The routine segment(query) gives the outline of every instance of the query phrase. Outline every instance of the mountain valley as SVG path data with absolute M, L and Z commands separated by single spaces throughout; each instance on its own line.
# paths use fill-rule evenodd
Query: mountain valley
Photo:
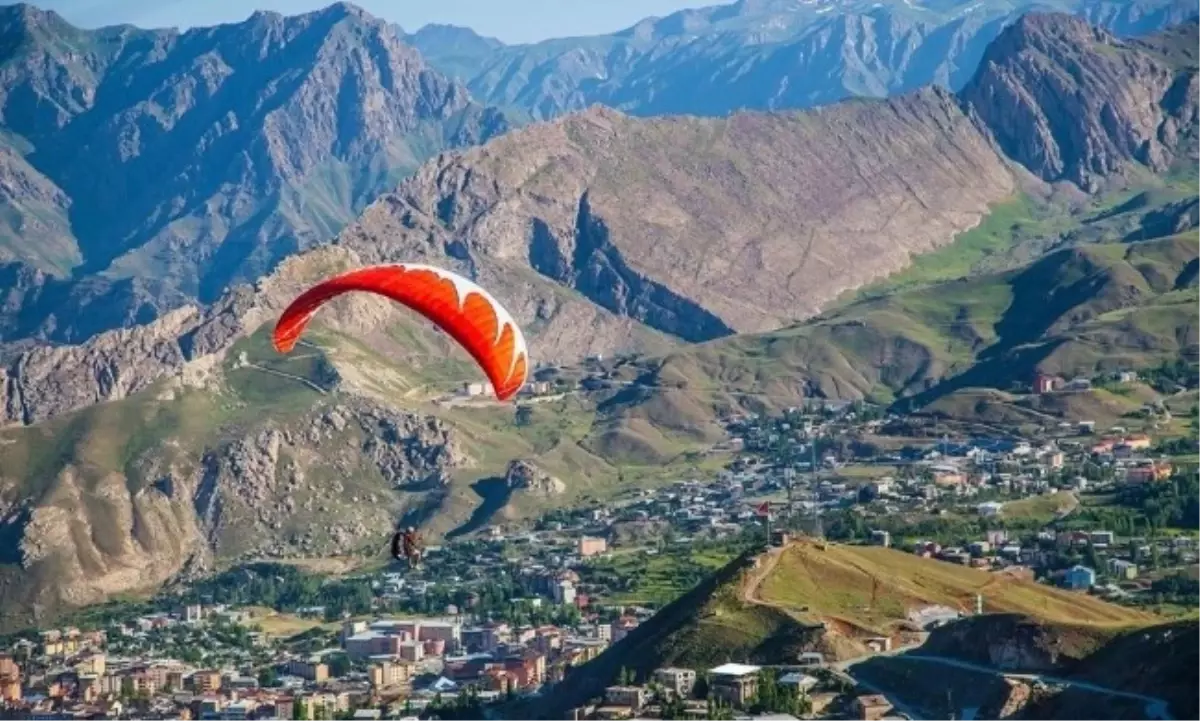
M 1124 41 L 1068 15 L 1028 15 L 1000 32 L 958 94 L 936 86 L 800 111 L 738 112 L 728 117 L 644 117 L 598 106 L 523 128 L 426 64 L 395 28 L 343 3 L 296 19 L 262 13 L 241 24 L 174 34 L 123 28 L 81 32 L 27 6 L 0 10 L 24 52 L 4 61 L 1 245 L 11 261 L 0 269 L 0 387 L 0 536 L 9 550 L 0 560 L 6 628 L 47 620 L 73 607 L 250 561 L 382 557 L 382 540 L 400 519 L 438 538 L 722 467 L 723 423 L 731 413 L 784 409 L 808 399 L 871 401 L 904 412 L 943 407 L 981 388 L 1006 392 L 1038 371 L 1068 376 L 1154 366 L 1196 356 L 1196 101 L 1195 22 L 1150 38 Z M 446 337 L 393 304 L 357 296 L 332 303 L 294 354 L 280 357 L 267 344 L 268 326 L 294 295 L 330 273 L 366 264 L 417 260 L 457 270 L 493 291 L 525 329 L 542 379 L 590 368 L 605 382 L 528 401 L 531 419 L 519 424 L 514 408 L 446 401 L 478 372 Z M 48 85 L 30 71 L 48 63 L 64 70 Z M 1105 22 L 1132 31 L 1135 21 L 1108 8 Z M 1141 20 L 1158 28 L 1174 9 Z M 475 92 L 485 102 L 506 107 L 513 101 Z

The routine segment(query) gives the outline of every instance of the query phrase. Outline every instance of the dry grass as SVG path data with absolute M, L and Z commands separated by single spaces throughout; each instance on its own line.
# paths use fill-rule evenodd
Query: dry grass
M 976 594 L 983 593 L 985 611 L 1017 613 L 1052 622 L 1114 626 L 1141 624 L 1154 620 L 1150 615 L 1108 603 L 1095 598 L 1034 583 L 920 557 L 891 549 L 827 544 L 824 551 L 814 544 L 803 542 L 785 551 L 776 568 L 764 581 L 758 592 L 762 600 L 824 619 L 837 619 L 874 632 L 884 632 L 905 618 L 909 610 L 935 604 L 967 611 L 973 608 Z M 871 601 L 873 585 L 877 583 L 874 605 Z
M 1046 521 L 1053 520 L 1055 516 L 1077 507 L 1079 503 L 1078 498 L 1069 492 L 1033 496 L 1004 504 L 1002 511 L 1004 517 L 1010 519 L 1033 519 Z
M 248 609 L 250 616 L 244 623 L 251 626 L 258 626 L 264 632 L 276 638 L 289 638 L 296 635 L 319 627 L 329 629 L 337 629 L 338 623 L 324 623 L 317 619 L 301 618 L 293 614 L 279 613 L 271 609 L 260 607 L 252 607 Z

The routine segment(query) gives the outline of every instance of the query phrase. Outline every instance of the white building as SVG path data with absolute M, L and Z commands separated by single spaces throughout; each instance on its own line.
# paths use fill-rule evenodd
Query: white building
M 980 516 L 987 518 L 996 517 L 1002 512 L 1003 504 L 996 502 L 986 502 L 979 504 L 978 509 L 977 509 Z

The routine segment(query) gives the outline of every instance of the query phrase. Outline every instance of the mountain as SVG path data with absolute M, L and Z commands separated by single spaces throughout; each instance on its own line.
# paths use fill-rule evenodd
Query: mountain
M 756 557 L 749 555 L 739 558 L 660 611 L 592 661 L 579 668 L 518 716 L 524 718 L 563 718 L 570 708 L 582 706 L 613 682 L 622 667 L 645 679 L 655 668 L 670 666 L 704 669 L 730 661 L 769 664 L 791 664 L 799 652 L 820 651 L 831 661 L 843 661 L 864 654 L 864 639 L 886 635 L 897 646 L 920 642 L 910 615 L 932 606 L 970 613 L 977 594 L 986 586 L 985 615 L 970 621 L 981 624 L 1001 623 L 1015 613 L 1064 629 L 1062 633 L 1099 640 L 1093 648 L 1127 628 L 1153 623 L 1154 617 L 1096 599 L 1028 581 L 925 559 L 894 549 L 799 541 Z M 1014 637 L 1006 642 L 1015 647 L 1022 642 Z
M 214 301 L 228 284 L 255 280 L 287 255 L 326 242 L 381 193 L 441 149 L 479 143 L 508 128 L 504 115 L 472 103 L 465 88 L 428 67 L 397 29 L 348 4 L 342 3 L 295 18 L 260 12 L 241 23 L 178 32 L 116 27 L 87 31 L 70 26 L 57 15 L 22 4 L 0 7 L 0 256 L 6 311 L 0 319 L 0 339 L 34 337 L 77 342 L 109 328 L 145 322 L 190 301 Z
M 1182 0 L 826 0 L 738 0 L 733 3 L 680 11 L 664 18 L 649 18 L 613 35 L 548 40 L 536 44 L 506 46 L 465 29 L 440 26 L 423 29 L 408 38 L 434 66 L 468 84 L 475 98 L 539 120 L 601 103 L 640 117 L 667 114 L 724 115 L 742 109 L 787 109 L 824 105 L 852 96 L 886 97 L 935 83 L 957 90 L 971 78 L 991 40 L 1027 11 L 1069 11 L 1120 36 L 1143 35 L 1184 21 L 1196 14 L 1196 4 Z
M 1017 180 L 948 93 L 932 89 L 894 100 L 847 104 L 809 113 L 739 115 L 729 119 L 635 119 L 601 108 L 512 132 L 481 147 L 436 158 L 374 204 L 336 238 L 336 248 L 352 253 L 356 263 L 424 261 L 462 271 L 488 288 L 515 314 L 537 351 L 536 363 L 565 364 L 592 355 L 648 351 L 650 334 L 693 342 L 776 328 L 815 313 L 824 302 L 905 266 L 911 255 L 936 248 L 979 221 L 990 205 L 1012 193 Z M 82 346 L 28 350 L 18 345 L 4 355 L 8 369 L 7 405 L 9 419 L 41 418 L 144 386 L 138 379 L 176 372 L 184 362 L 227 350 L 221 342 L 192 343 L 193 326 L 175 320 L 97 337 Z M 287 299 L 242 288 L 206 310 L 225 340 L 255 329 L 269 317 L 260 311 L 245 325 L 239 299 L 257 298 L 250 304 L 277 309 Z M 63 359 L 80 354 L 130 367 L 120 384 Z M 166 336 L 173 350 L 154 354 L 154 363 L 125 363 L 157 345 Z M 203 313 L 180 309 L 189 324 Z M 58 369 L 52 377 L 35 370 L 45 365 Z
M 963 281 L 951 306 L 943 289 L 906 286 L 890 310 L 886 298 L 867 298 L 796 326 L 845 294 L 928 270 L 923 258 L 960 257 L 983 231 L 1012 240 L 1016 199 L 1039 192 L 1056 213 L 1020 232 L 1067 225 L 1077 234 L 1062 242 L 1129 241 L 1189 222 L 1187 199 L 1172 193 L 1172 179 L 1102 209 L 1064 177 L 1051 186 L 1001 154 L 985 115 L 946 90 L 931 88 L 888 100 L 852 101 L 808 112 L 740 113 L 728 118 L 635 118 L 602 107 L 517 130 L 471 149 L 437 155 L 372 204 L 331 243 L 291 255 L 251 285 L 234 286 L 213 303 L 187 303 L 139 325 L 102 332 L 74 345 L 22 341 L 0 346 L 3 423 L 0 433 L 0 530 L 8 552 L 0 560 L 0 594 L 13 624 L 221 565 L 262 558 L 303 559 L 375 553 L 398 517 L 422 525 L 431 536 L 457 534 L 629 487 L 711 470 L 713 458 L 688 452 L 711 440 L 712 397 L 693 393 L 669 373 L 682 368 L 688 383 L 714 382 L 723 394 L 757 381 L 787 400 L 787 372 L 816 373 L 817 360 L 787 366 L 788 345 L 761 334 L 828 333 L 837 313 L 854 313 L 877 329 L 852 348 L 867 359 L 855 373 L 887 376 L 883 383 L 849 383 L 857 393 L 885 387 L 895 393 L 925 390 L 923 365 L 913 366 L 914 383 L 885 368 L 923 352 L 893 335 L 911 330 L 948 373 L 997 342 L 1039 342 L 1098 323 L 1098 333 L 1131 322 L 1123 304 L 1188 299 L 1187 246 L 1166 241 L 1080 250 L 1070 263 L 991 272 L 984 280 Z M 480 373 L 447 338 L 393 303 L 370 297 L 343 297 L 316 318 L 304 346 L 283 357 L 268 345 L 269 328 L 287 302 L 318 278 L 367 263 L 417 260 L 457 269 L 489 288 L 523 326 L 541 374 L 594 356 L 618 357 L 625 390 L 588 392 L 532 403 L 531 419 L 518 425 L 511 406 L 434 403 Z M 973 307 L 998 316 L 1020 297 L 1026 311 L 1054 287 L 1069 289 L 1053 318 L 1012 316 L 999 334 Z M 983 346 L 943 345 L 944 311 L 962 306 Z M 1142 183 L 1153 171 L 1116 145 L 1108 179 Z M 5 286 L 7 308 L 32 308 L 47 286 L 24 280 Z M 703 358 L 717 351 L 742 360 L 760 378 L 714 373 Z M 1146 325 L 1156 342 L 1191 343 L 1170 315 Z M 1075 63 L 1128 45 L 1103 35 Z M 1117 105 L 1096 138 L 1120 132 L 1127 107 Z M 318 497 L 337 483 L 343 488 L 336 502 Z M 107 310 L 119 305 L 73 286 Z M 829 353 L 849 353 L 847 345 L 828 344 Z M 1149 66 L 1130 62 L 1135 77 Z
M 610 432 L 620 437 L 630 425 L 648 421 L 704 439 L 716 428 L 714 409 L 760 404 L 768 396 L 776 406 L 793 405 L 805 397 L 893 399 L 910 395 L 918 405 L 970 386 L 1006 388 L 1038 371 L 1074 375 L 1130 367 L 1145 367 L 1196 354 L 1195 282 L 1196 250 L 1193 236 L 1174 234 L 1196 226 L 1194 147 L 1186 139 L 1195 130 L 1196 95 L 1176 106 L 1159 102 L 1123 105 L 1119 99 L 1154 86 L 1149 82 L 1122 80 L 1109 61 L 1115 56 L 1132 77 L 1158 77 L 1160 98 L 1175 98 L 1174 88 L 1195 88 L 1197 74 L 1192 63 L 1173 64 L 1141 49 L 1164 39 L 1158 35 L 1134 45 L 1088 29 L 1072 17 L 1028 14 L 995 41 L 1008 55 L 993 54 L 961 96 L 966 110 L 993 138 L 1015 137 L 1071 140 L 1061 156 L 1080 160 L 1064 165 L 1042 165 L 1036 152 L 1010 151 L 1046 180 L 1078 182 L 1094 188 L 1112 181 L 1115 168 L 1141 173 L 1148 169 L 1139 158 L 1185 175 L 1152 181 L 1148 191 L 1096 200 L 1090 208 L 1024 196 L 992 207 L 994 214 L 946 248 L 916 259 L 916 265 L 857 300 L 800 324 L 762 334 L 746 334 L 680 350 L 642 366 L 641 387 L 629 390 L 611 404 Z M 1062 110 L 1082 95 L 1072 86 L 1036 85 L 1044 98 L 1013 88 L 1028 103 L 1026 111 L 998 101 L 989 111 L 980 88 L 997 87 L 1015 77 L 1037 78 L 1033 66 L 1050 78 L 1113 72 L 1097 97 L 1110 121 L 1101 123 L 1095 109 Z M 1148 134 L 1143 142 L 1128 141 L 1130 131 L 1140 125 Z M 1156 147 L 1171 148 L 1154 160 L 1143 153 Z M 1194 21 L 1182 29 L 1192 41 L 1198 37 Z M 1056 55 L 1053 49 L 1071 48 L 1070 57 Z M 906 274 L 915 281 L 897 286 Z
M 936 402 L 957 392 L 977 388 L 1007 388 L 1029 384 L 1036 371 L 1073 377 L 1134 368 L 1148 368 L 1200 353 L 1195 271 L 1198 260 L 1194 233 L 1138 243 L 1086 245 L 1060 250 L 1022 268 L 870 297 L 789 329 L 758 335 L 745 335 L 683 349 L 644 364 L 640 382 L 603 407 L 601 427 L 617 438 L 649 418 L 659 427 L 702 440 L 718 432 L 720 414 L 731 408 L 780 409 L 800 404 L 805 398 L 866 399 L 916 409 L 932 403 L 931 410 L 951 411 Z M 968 404 L 961 418 L 981 414 L 979 407 Z

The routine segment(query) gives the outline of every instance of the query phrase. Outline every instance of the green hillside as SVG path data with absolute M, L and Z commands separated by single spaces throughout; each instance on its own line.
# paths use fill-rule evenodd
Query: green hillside
M 756 409 L 799 404 L 805 397 L 862 398 L 887 403 L 909 397 L 915 409 L 966 388 L 1008 389 L 1030 382 L 1036 370 L 1070 376 L 1157 366 L 1163 362 L 1197 357 L 1197 239 L 1190 233 L 1143 242 L 1082 245 L 1060 250 L 1013 270 L 905 288 L 855 301 L 813 320 L 776 332 L 725 339 L 671 353 L 650 367 L 644 378 L 647 388 L 630 396 L 608 425 L 633 430 L 644 420 L 664 416 L 710 432 L 719 409 L 733 407 Z

